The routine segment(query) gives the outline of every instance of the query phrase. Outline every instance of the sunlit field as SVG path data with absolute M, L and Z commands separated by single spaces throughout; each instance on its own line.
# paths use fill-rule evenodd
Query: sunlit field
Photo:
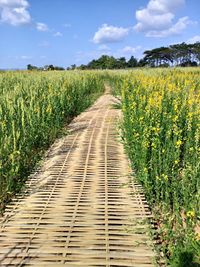
M 123 115 L 122 130 L 124 143 L 132 165 L 133 173 L 141 184 L 153 214 L 156 227 L 155 234 L 152 230 L 152 236 L 160 242 L 160 253 L 166 257 L 173 266 L 179 266 L 184 257 L 199 262 L 200 248 L 199 242 L 200 238 L 200 228 L 199 224 L 200 216 L 200 163 L 199 159 L 200 153 L 200 94 L 199 90 L 200 84 L 200 68 L 170 69 L 150 69 L 146 68 L 141 70 L 99 71 L 27 72 L 0 72 L 0 187 L 0 202 L 1 208 L 15 193 L 19 192 L 28 175 L 34 168 L 43 153 L 62 131 L 64 126 L 74 117 L 90 105 L 104 90 L 104 84 L 109 82 L 114 94 L 120 98 Z
M 38 72 L 7 72 L 0 74 L 0 162 L 0 172 L 1 176 L 0 185 L 0 206 L 3 207 L 3 204 L 16 192 L 20 189 L 26 176 L 32 169 L 40 157 L 42 152 L 50 145 L 57 136 L 64 124 L 91 104 L 104 90 L 102 75 L 94 72 L 78 73 L 70 73 L 56 72 L 52 73 Z
M 191 262 L 193 255 L 200 255 L 200 229 L 199 225 L 200 215 L 200 157 L 200 93 L 199 89 L 200 85 L 200 69 L 180 69 L 164 70 L 160 69 L 138 70 L 121 74 L 121 78 L 116 72 L 113 82 L 117 88 L 117 94 L 121 95 L 122 99 L 122 108 L 124 116 L 123 129 L 128 153 L 131 160 L 133 169 L 136 174 L 137 178 L 143 186 L 147 198 L 156 219 L 160 237 L 162 241 L 161 246 L 162 252 L 173 262 L 173 266 L 184 266 L 178 265 L 181 260 Z

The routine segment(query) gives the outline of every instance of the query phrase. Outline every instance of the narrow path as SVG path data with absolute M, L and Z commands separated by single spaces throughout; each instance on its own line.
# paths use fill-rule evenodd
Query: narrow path
M 148 225 L 147 218 L 151 216 L 139 185 L 134 183 L 130 175 L 129 165 L 117 132 L 117 122 L 121 115 L 120 110 L 115 109 L 111 106 L 118 101 L 107 92 L 89 109 L 76 118 L 69 126 L 69 135 L 55 142 L 48 154 L 42 167 L 34 174 L 27 181 L 24 193 L 20 195 L 8 206 L 3 219 L 0 223 L 0 266 L 54 266 L 62 266 L 99 267 L 103 266 L 108 267 L 120 266 L 127 267 L 153 267 L 154 254 L 151 247 L 151 242 L 148 235 Z

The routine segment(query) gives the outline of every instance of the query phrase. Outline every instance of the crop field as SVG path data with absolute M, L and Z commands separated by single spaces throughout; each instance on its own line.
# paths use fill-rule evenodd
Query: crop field
M 0 207 L 2 208 L 7 200 L 22 187 L 24 178 L 35 165 L 41 155 L 41 152 L 49 146 L 58 135 L 64 122 L 66 122 L 89 106 L 103 91 L 103 81 L 100 75 L 93 73 L 76 74 L 50 73 L 10 72 L 0 74 L 0 167 Z
M 144 69 L 131 71 L 108 71 L 30 72 L 0 72 L 0 208 L 3 209 L 5 204 L 12 198 L 15 193 L 20 191 L 27 177 L 34 168 L 36 164 L 53 141 L 59 136 L 67 133 L 64 127 L 72 118 L 86 109 L 104 92 L 104 83 L 110 84 L 114 93 L 121 101 L 120 107 L 123 113 L 123 120 L 121 124 L 122 136 L 127 152 L 131 162 L 134 175 L 143 188 L 147 200 L 154 218 L 156 228 L 155 233 L 152 229 L 152 237 L 159 241 L 158 251 L 166 259 L 170 266 L 179 267 L 199 266 L 200 262 L 200 128 L 200 68 L 178 69 Z
M 118 92 L 122 98 L 122 108 L 124 115 L 123 129 L 128 153 L 131 160 L 133 169 L 136 174 L 138 179 L 143 186 L 158 225 L 159 235 L 162 241 L 161 248 L 162 252 L 169 258 L 172 266 L 190 266 L 193 257 L 200 255 L 200 226 L 199 222 L 200 218 L 200 106 L 200 93 L 199 89 L 200 85 L 200 70 L 153 70 L 152 69 L 143 71 L 139 70 L 125 74 L 124 72 L 119 79 L 118 74 L 113 79 L 113 83 L 117 86 Z

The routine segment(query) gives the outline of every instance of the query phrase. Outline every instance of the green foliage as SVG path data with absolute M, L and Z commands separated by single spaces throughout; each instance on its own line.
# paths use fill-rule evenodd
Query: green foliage
M 74 73 L 55 72 L 51 73 L 47 72 L 6 72 L 0 74 L 0 168 L 0 209 L 4 204 L 15 192 L 20 190 L 25 178 L 33 168 L 41 155 L 41 152 L 51 144 L 58 134 L 64 122 L 78 114 L 91 104 L 91 102 L 104 90 L 103 81 L 104 74 L 96 73 L 84 73 L 84 75 L 78 72 Z
M 113 56 L 103 55 L 98 59 L 94 59 L 86 65 L 82 65 L 78 68 L 83 70 L 88 69 L 120 69 L 140 67 L 160 67 L 179 66 L 183 67 L 192 66 L 196 66 L 200 64 L 200 43 L 199 42 L 192 44 L 188 44 L 184 43 L 171 45 L 167 47 L 162 47 L 156 48 L 149 50 L 144 51 L 144 57 L 138 61 L 133 55 L 127 62 L 124 57 L 118 58 L 114 58 Z
M 144 52 L 144 61 L 146 65 L 148 64 L 149 66 L 154 67 L 166 67 L 170 65 L 183 66 L 181 67 L 193 66 L 197 66 L 200 62 L 200 42 L 199 42 L 192 44 L 188 44 L 184 43 L 171 45 L 167 47 L 163 47 L 155 48 L 151 50 L 148 50 Z
M 122 102 L 122 108 L 124 115 L 124 135 L 126 139 L 126 146 L 134 169 L 138 179 L 143 186 L 148 201 L 153 211 L 159 227 L 158 233 L 162 241 L 161 251 L 169 258 L 170 265 L 175 266 L 194 266 L 195 260 L 198 264 L 200 260 L 199 232 L 196 230 L 200 217 L 200 143 L 200 104 L 199 77 L 200 73 L 198 69 L 183 71 L 179 69 L 171 71 L 158 69 L 160 70 L 151 70 L 128 72 L 121 73 L 119 77 L 116 73 L 112 79 L 118 92 L 121 90 Z M 184 262 L 189 265 L 181 265 Z
M 51 64 L 50 65 L 46 65 L 43 67 L 37 67 L 30 64 L 27 65 L 27 70 L 33 71 L 34 70 L 40 71 L 43 70 L 49 70 L 47 71 L 55 70 L 59 71 L 60 70 L 65 70 L 63 67 L 55 66 Z
M 99 58 L 100 59 L 93 60 L 86 65 L 82 65 L 78 68 L 83 69 L 120 69 L 136 67 L 137 65 L 137 59 L 132 56 L 128 62 L 126 61 L 125 57 L 122 57 L 117 59 L 112 56 L 104 55 Z

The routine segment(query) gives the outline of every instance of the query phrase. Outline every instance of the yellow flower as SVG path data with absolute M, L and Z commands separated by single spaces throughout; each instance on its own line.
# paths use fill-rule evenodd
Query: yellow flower
M 152 145 L 152 147 L 156 148 L 156 144 L 154 142 L 150 145 Z
M 160 128 L 158 127 L 153 127 L 152 129 L 155 133 L 159 133 L 160 132 Z
M 182 142 L 183 141 L 179 140 L 176 142 L 176 146 L 179 147 L 181 146 Z
M 162 174 L 162 176 L 164 179 L 164 180 L 168 181 L 168 176 L 166 174 Z
M 176 122 L 178 119 L 178 115 L 177 115 L 173 118 L 173 122 Z
M 190 218 L 194 218 L 195 214 L 196 213 L 192 210 L 191 210 L 187 212 L 186 215 L 186 216 Z
M 193 112 L 189 112 L 188 115 L 189 118 L 192 118 L 193 114 Z

